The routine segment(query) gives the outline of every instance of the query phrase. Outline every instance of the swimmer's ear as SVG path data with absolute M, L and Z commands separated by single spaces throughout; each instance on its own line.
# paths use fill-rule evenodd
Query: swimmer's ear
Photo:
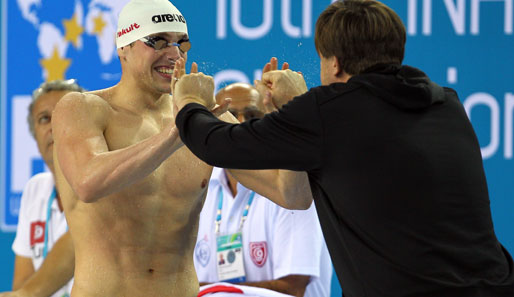
M 125 47 L 118 48 L 117 51 L 118 56 L 120 60 L 126 60 L 126 56 L 127 48 L 130 46 L 123 46 Z

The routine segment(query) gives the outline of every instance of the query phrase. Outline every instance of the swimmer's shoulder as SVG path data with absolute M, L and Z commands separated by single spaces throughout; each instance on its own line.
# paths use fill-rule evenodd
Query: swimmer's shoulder
M 69 92 L 62 97 L 57 104 L 54 111 L 53 116 L 62 117 L 79 117 L 83 115 L 86 115 L 91 118 L 100 118 L 105 117 L 106 119 L 111 111 L 110 105 L 105 98 L 101 96 L 101 91 L 93 91 L 91 92 Z
M 106 90 L 101 90 L 85 92 L 70 92 L 66 94 L 59 100 L 58 105 L 65 105 L 70 108 L 77 108 L 85 110 L 96 109 L 100 108 L 101 109 L 107 108 L 108 109 L 110 108 L 110 104 L 108 103 L 108 99 L 105 95 L 108 93 L 108 89 L 104 89 Z

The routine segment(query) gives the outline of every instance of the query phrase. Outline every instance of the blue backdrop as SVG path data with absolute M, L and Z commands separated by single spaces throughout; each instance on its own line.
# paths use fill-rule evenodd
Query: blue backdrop
M 16 224 L 22 188 L 30 176 L 45 169 L 25 120 L 31 93 L 42 81 L 61 78 L 78 78 L 80 84 L 89 89 L 105 88 L 114 84 L 120 79 L 120 68 L 114 45 L 117 15 L 126 0 L 2 0 L 1 23 L 0 187 L 0 217 L 1 221 L 0 250 L 3 264 L 0 268 L 0 291 L 9 290 L 12 279 L 13 255 L 10 249 Z M 489 186 L 492 213 L 497 236 L 510 252 L 514 252 L 514 233 L 511 228 L 514 215 L 513 190 L 510 186 L 514 178 L 513 159 L 514 69 L 513 0 L 385 0 L 403 19 L 408 35 L 405 63 L 423 69 L 434 81 L 457 90 L 479 137 Z M 199 62 L 200 70 L 214 76 L 217 88 L 234 81 L 251 81 L 260 77 L 260 69 L 271 56 L 277 56 L 280 61 L 288 61 L 293 69 L 303 71 L 309 87 L 319 85 L 319 62 L 313 43 L 315 19 L 332 0 L 213 0 L 209 1 L 175 0 L 174 4 L 181 10 L 189 24 L 189 33 L 193 46 L 189 54 L 189 62 Z M 340 296 L 337 280 L 334 284 L 333 296 Z

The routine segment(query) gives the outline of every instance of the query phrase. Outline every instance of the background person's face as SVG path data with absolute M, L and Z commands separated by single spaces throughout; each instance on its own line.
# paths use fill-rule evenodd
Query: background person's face
M 254 118 L 262 118 L 264 115 L 263 111 L 259 109 L 255 101 L 256 100 L 242 99 L 240 100 L 238 99 L 233 100 L 229 106 L 228 110 L 241 122 L 247 121 Z
M 35 139 L 37 143 L 38 149 L 46 164 L 52 172 L 54 171 L 53 160 L 53 139 L 51 123 L 52 113 L 57 103 L 68 91 L 51 91 L 40 96 L 34 104 L 31 115 L 34 125 Z
M 262 99 L 258 91 L 252 88 L 235 87 L 221 93 L 217 98 L 217 101 L 221 100 L 225 98 L 231 98 L 232 100 L 229 105 L 228 110 L 241 122 L 247 121 L 253 118 L 262 118 L 264 115 L 264 108 L 262 104 Z

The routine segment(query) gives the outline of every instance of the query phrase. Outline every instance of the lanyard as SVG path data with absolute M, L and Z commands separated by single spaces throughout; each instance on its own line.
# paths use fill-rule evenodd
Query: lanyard
M 216 234 L 218 234 L 220 229 L 222 213 L 223 197 L 223 188 L 220 184 L 220 186 L 218 194 L 218 204 L 217 213 L 215 221 L 216 228 L 215 230 Z M 251 191 L 249 199 L 247 204 L 243 211 L 240 225 L 239 230 L 242 230 L 244 222 L 246 219 L 248 215 L 249 209 L 253 201 L 254 195 L 255 197 L 255 192 Z
M 47 213 L 45 227 L 44 242 L 43 255 L 43 259 L 46 258 L 48 251 L 48 232 L 50 224 L 51 214 L 51 207 L 56 197 L 56 189 L 54 186 L 54 188 L 49 199 L 47 207 Z

